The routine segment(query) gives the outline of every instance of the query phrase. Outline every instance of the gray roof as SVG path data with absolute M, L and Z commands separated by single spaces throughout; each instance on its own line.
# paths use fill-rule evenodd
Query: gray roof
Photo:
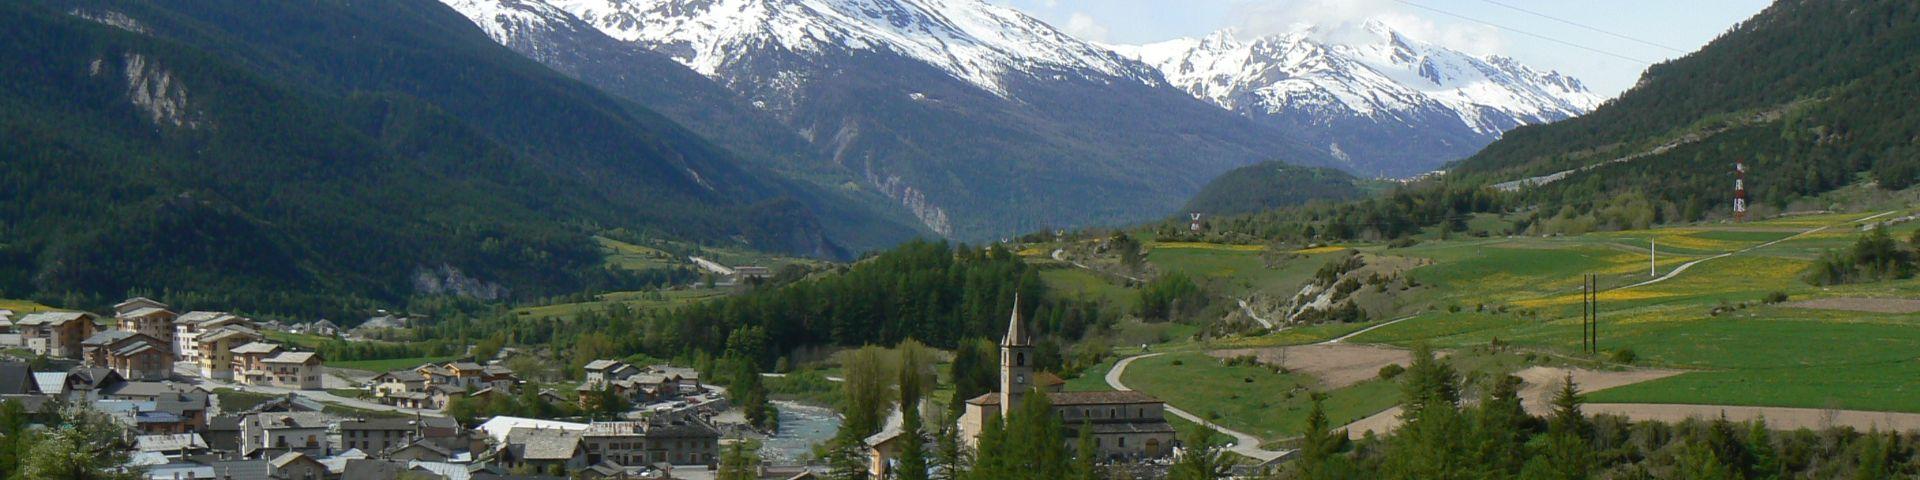
M 105 330 L 95 334 L 82 341 L 82 345 L 93 346 L 98 346 L 109 345 L 137 334 L 136 332 L 120 330 Z
M 123 318 L 138 318 L 158 314 L 173 314 L 165 308 L 151 307 L 144 307 L 124 313 L 116 316 Z
M 332 416 L 318 412 L 275 412 L 273 413 L 260 413 L 248 416 L 246 421 L 254 425 L 270 429 L 289 428 L 298 429 L 327 428 Z
M 394 381 L 407 382 L 412 382 L 425 381 L 426 377 L 417 371 L 411 370 L 397 370 L 384 373 L 376 377 L 375 380 L 379 380 L 390 379 Z
M 513 428 L 507 435 L 507 446 L 518 458 L 526 460 L 568 460 L 578 454 L 581 447 L 582 432 L 572 430 L 529 428 Z
M 293 463 L 304 459 L 318 464 L 318 461 L 313 459 L 302 453 L 298 452 L 286 452 L 274 458 L 270 463 L 274 468 L 284 468 Z
M 136 450 L 144 452 L 207 449 L 208 445 L 199 433 L 187 433 L 185 434 L 157 435 L 143 435 L 135 437 Z
M 615 360 L 606 360 L 605 359 L 592 361 L 583 368 L 588 371 L 600 370 L 613 368 L 622 364 L 623 363 Z
M 16 326 L 59 326 L 75 320 L 90 319 L 95 315 L 85 312 L 42 312 L 27 315 L 15 321 Z
M 272 357 L 264 359 L 263 362 L 270 363 L 280 363 L 303 364 L 318 358 L 316 353 L 312 352 L 285 352 Z
M 0 395 L 23 395 L 40 393 L 37 380 L 26 363 L 0 363 Z
M 176 324 L 197 324 L 225 317 L 230 317 L 231 314 L 224 312 L 200 311 L 192 311 L 178 317 L 175 321 Z
M 69 374 L 65 372 L 33 372 L 35 382 L 42 393 L 53 395 L 60 395 L 66 393 L 66 388 L 69 377 Z
M 263 353 L 271 353 L 282 348 L 277 344 L 268 342 L 257 341 L 251 342 L 244 345 L 231 349 L 230 352 L 234 354 Z

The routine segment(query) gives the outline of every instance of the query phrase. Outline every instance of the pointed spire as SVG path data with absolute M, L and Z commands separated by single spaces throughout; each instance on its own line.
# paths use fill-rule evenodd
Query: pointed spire
M 1020 311 L 1020 303 L 1018 293 L 1016 295 L 1008 329 L 1001 345 L 1005 347 L 1023 347 L 1032 346 L 1033 342 L 1025 327 Z

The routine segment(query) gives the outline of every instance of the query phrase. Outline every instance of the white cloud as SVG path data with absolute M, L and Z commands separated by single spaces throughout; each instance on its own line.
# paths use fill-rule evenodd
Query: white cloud
M 1394 0 L 1259 0 L 1239 3 L 1232 17 L 1237 19 L 1236 30 L 1249 35 L 1262 35 L 1296 32 L 1312 26 L 1313 36 L 1332 43 L 1353 44 L 1374 42 L 1378 39 L 1364 28 L 1368 22 L 1379 22 L 1409 37 L 1476 55 L 1505 53 L 1505 41 L 1499 30 L 1483 24 L 1438 22 L 1410 11 Z
M 1097 42 L 1106 42 L 1110 31 L 1108 27 L 1100 23 L 1091 16 L 1083 12 L 1074 12 L 1069 17 L 1063 28 L 1064 31 L 1080 39 Z

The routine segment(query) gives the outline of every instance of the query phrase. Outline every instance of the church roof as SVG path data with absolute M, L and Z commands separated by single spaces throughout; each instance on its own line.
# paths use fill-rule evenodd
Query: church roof
M 1034 343 L 1024 324 L 1024 322 L 1020 314 L 1018 294 L 1016 294 L 1013 310 L 1011 316 L 1007 333 L 1003 339 L 1002 346 L 1032 346 Z

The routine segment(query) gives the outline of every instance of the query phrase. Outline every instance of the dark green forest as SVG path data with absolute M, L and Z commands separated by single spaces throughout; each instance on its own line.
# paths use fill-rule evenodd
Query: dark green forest
M 1207 184 L 1182 210 L 1188 212 L 1215 215 L 1247 214 L 1316 201 L 1337 203 L 1364 197 L 1366 192 L 1358 186 L 1359 180 L 1344 172 L 1329 168 L 1301 167 L 1278 162 L 1268 162 L 1235 169 L 1224 174 Z
M 496 300 L 531 298 L 640 282 L 604 269 L 590 235 L 615 228 L 643 235 L 832 258 L 850 255 L 824 231 L 807 205 L 826 201 L 774 174 L 740 165 L 729 153 L 647 110 L 601 93 L 496 45 L 465 19 L 433 2 L 137 2 L 103 1 L 12 2 L 0 6 L 0 76 L 0 158 L 0 298 L 31 298 L 67 307 L 94 308 L 134 292 L 146 292 L 181 307 L 345 318 L 426 295 L 457 294 Z

